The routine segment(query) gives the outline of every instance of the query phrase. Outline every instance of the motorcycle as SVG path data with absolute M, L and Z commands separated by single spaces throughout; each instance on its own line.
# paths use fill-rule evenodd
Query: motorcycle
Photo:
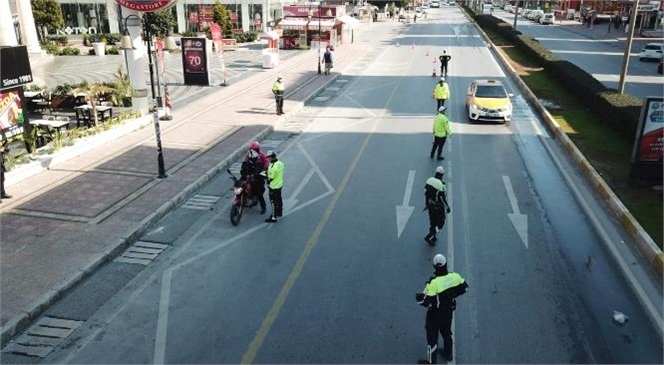
M 250 179 L 245 180 L 237 177 L 227 168 L 227 172 L 230 176 L 230 179 L 233 180 L 233 185 L 232 189 L 234 193 L 234 198 L 230 212 L 230 220 L 233 225 L 236 226 L 240 223 L 244 208 L 256 206 L 258 204 L 258 200 L 252 193 L 252 187 Z

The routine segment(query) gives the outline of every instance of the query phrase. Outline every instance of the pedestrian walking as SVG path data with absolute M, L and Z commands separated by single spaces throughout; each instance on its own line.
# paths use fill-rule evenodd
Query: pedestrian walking
M 440 107 L 445 105 L 445 101 L 449 98 L 450 94 L 449 85 L 445 81 L 445 77 L 441 77 L 436 84 L 432 93 L 432 97 L 437 101 L 436 111 L 440 110 Z
M 278 76 L 277 80 L 273 85 L 272 91 L 275 96 L 276 108 L 276 115 L 281 115 L 285 113 L 283 111 L 284 93 L 285 90 L 282 77 Z
M 441 76 L 447 76 L 448 66 L 449 61 L 451 60 L 451 55 L 447 54 L 446 50 L 443 50 L 442 54 L 439 56 L 439 60 L 441 64 Z
M 438 160 L 443 160 L 445 159 L 442 154 L 444 145 L 448 137 L 451 137 L 452 133 L 449 125 L 449 121 L 445 114 L 446 108 L 445 106 L 441 106 L 438 111 L 434 119 L 433 128 L 434 139 L 430 154 L 430 159 L 434 157 L 435 152 Z
M 11 195 L 7 194 L 5 190 L 5 183 L 6 161 L 6 156 L 9 152 L 7 145 L 7 140 L 4 140 L 0 149 L 0 204 L 2 201 L 2 199 L 10 199 Z
M 437 234 L 444 226 L 446 219 L 446 214 L 450 214 L 451 210 L 446 198 L 446 185 L 443 180 L 444 170 L 443 166 L 437 166 L 434 176 L 427 179 L 425 185 L 425 208 L 428 212 L 429 218 L 429 231 L 424 240 L 431 246 L 435 246 L 437 241 Z
M 437 362 L 438 338 L 439 332 L 443 339 L 443 345 L 442 356 L 448 361 L 453 361 L 453 335 L 451 327 L 453 317 L 453 313 L 456 307 L 456 298 L 466 293 L 468 289 L 468 285 L 462 276 L 455 272 L 448 272 L 446 256 L 437 253 L 432 260 L 433 265 L 435 270 L 433 275 L 426 283 L 423 292 L 416 293 L 416 301 L 421 305 L 427 309 L 425 327 L 427 342 L 427 346 L 426 359 L 418 361 L 418 363 L 434 364 Z
M 330 46 L 327 46 L 325 51 L 323 55 L 323 61 L 322 61 L 325 67 L 325 75 L 329 75 L 330 73 L 331 68 L 333 68 L 333 57 L 332 52 L 330 48 Z
M 277 218 L 282 217 L 283 213 L 283 202 L 281 193 L 283 185 L 283 176 L 284 166 L 283 162 L 278 159 L 274 151 L 268 151 L 267 156 L 270 160 L 270 164 L 267 171 L 267 177 L 269 192 L 269 196 L 272 208 L 271 216 L 264 222 L 272 223 L 277 222 Z

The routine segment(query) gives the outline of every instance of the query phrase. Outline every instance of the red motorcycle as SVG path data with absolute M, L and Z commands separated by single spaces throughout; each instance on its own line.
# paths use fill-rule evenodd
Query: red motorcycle
M 240 223 L 244 208 L 256 206 L 258 203 L 258 199 L 253 195 L 252 190 L 251 178 L 245 180 L 237 177 L 227 168 L 227 172 L 230 176 L 230 179 L 233 180 L 233 186 L 234 198 L 230 212 L 230 220 L 233 225 L 236 226 Z

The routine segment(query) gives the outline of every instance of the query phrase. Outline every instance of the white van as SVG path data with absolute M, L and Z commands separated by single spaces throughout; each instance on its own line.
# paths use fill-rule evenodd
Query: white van
M 439 8 L 440 6 L 440 5 L 439 1 L 432 1 L 430 5 L 431 8 Z

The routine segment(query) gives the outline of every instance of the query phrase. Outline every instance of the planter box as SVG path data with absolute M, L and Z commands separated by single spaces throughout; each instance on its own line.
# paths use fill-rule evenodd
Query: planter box
M 96 56 L 105 56 L 106 52 L 106 43 L 98 42 L 96 43 L 92 43 L 95 53 Z

